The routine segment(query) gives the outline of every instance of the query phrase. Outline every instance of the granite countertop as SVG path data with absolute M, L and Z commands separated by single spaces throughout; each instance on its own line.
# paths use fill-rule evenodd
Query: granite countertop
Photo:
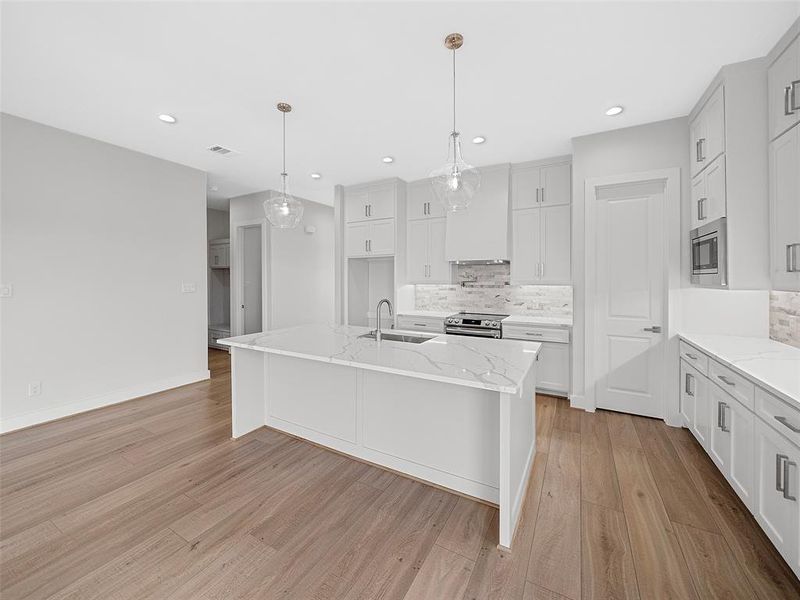
M 423 343 L 417 344 L 384 340 L 380 343 L 359 336 L 370 331 L 365 327 L 326 325 L 301 326 L 218 340 L 223 345 L 348 366 L 404 375 L 418 378 L 512 394 L 520 393 L 524 379 L 535 362 L 541 345 L 535 342 L 489 339 L 466 336 L 438 335 Z M 408 332 L 416 335 L 420 332 Z
M 800 404 L 800 349 L 767 338 L 747 337 L 710 334 L 683 334 L 679 336 L 690 344 L 712 356 L 722 363 L 755 382 L 759 386 L 790 403 Z

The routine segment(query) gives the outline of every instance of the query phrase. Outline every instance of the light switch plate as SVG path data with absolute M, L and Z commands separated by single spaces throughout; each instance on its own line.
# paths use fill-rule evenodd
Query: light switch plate
M 39 396 L 41 393 L 41 383 L 42 382 L 38 381 L 28 383 L 28 397 Z
M 0 284 L 0 298 L 5 298 L 13 296 L 13 286 L 10 284 Z
M 182 293 L 194 293 L 197 291 L 197 287 L 195 283 L 193 282 L 182 282 L 181 289 Z

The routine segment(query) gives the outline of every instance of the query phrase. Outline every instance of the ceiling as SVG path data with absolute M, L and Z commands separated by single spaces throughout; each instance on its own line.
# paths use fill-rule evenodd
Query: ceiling
M 281 168 L 281 118 L 274 104 L 286 100 L 295 108 L 287 117 L 287 167 L 293 194 L 332 205 L 333 186 L 392 176 L 410 180 L 422 178 L 445 160 L 451 120 L 451 56 L 442 44 L 445 34 L 459 30 L 466 40 L 458 55 L 458 126 L 465 139 L 464 158 L 476 165 L 522 161 L 570 153 L 570 137 L 686 115 L 721 65 L 764 55 L 800 13 L 799 2 L 592 2 L 355 3 L 103 2 L 2 2 L 2 89 L 0 107 L 6 112 L 204 170 L 209 174 L 209 205 L 222 208 L 230 196 L 277 187 Z M 217 143 L 239 153 L 221 157 L 206 150 Z M 626 106 L 622 116 L 606 117 L 604 109 L 617 103 Z M 178 124 L 166 125 L 155 118 L 163 112 L 177 116 Z M 469 142 L 477 134 L 488 140 L 479 147 Z M 384 154 L 396 158 L 390 166 L 381 162 Z M 322 173 L 321 180 L 311 180 L 310 172 Z

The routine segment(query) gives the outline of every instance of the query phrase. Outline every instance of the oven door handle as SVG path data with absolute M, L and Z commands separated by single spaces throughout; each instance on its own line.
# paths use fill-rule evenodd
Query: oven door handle
M 501 330 L 493 329 L 489 330 L 459 327 L 447 327 L 444 333 L 452 334 L 469 335 L 483 337 L 494 337 L 499 336 Z

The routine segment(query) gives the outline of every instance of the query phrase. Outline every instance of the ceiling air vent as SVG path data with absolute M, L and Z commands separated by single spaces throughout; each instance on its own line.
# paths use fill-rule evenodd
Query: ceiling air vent
M 208 148 L 208 150 L 219 155 L 238 154 L 235 150 L 230 149 L 220 145 L 213 145 Z

